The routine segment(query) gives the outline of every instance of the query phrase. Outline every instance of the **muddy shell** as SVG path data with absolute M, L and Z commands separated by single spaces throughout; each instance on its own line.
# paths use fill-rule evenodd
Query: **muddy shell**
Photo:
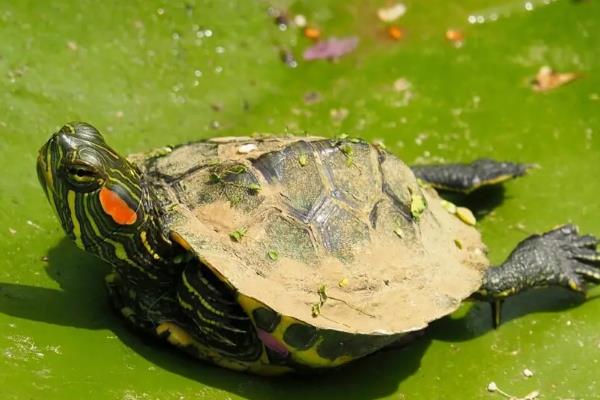
M 380 337 L 380 347 L 405 333 L 423 328 L 430 322 L 454 311 L 462 301 L 480 287 L 483 272 L 489 266 L 478 231 L 447 211 L 434 189 L 420 185 L 408 166 L 383 148 L 355 139 L 326 139 L 315 137 L 237 137 L 213 139 L 160 149 L 147 154 L 130 156 L 130 160 L 140 168 L 158 195 L 167 231 L 183 239 L 204 264 L 238 293 L 238 301 L 260 329 L 275 330 L 284 318 L 286 325 L 345 335 Z

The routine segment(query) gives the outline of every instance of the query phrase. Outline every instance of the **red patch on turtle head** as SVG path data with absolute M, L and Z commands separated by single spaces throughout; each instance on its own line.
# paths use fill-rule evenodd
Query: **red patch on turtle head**
M 100 191 L 99 197 L 101 205 L 105 213 L 111 216 L 114 221 L 115 222 L 120 225 L 130 225 L 135 223 L 137 219 L 137 213 L 115 192 L 103 187 Z

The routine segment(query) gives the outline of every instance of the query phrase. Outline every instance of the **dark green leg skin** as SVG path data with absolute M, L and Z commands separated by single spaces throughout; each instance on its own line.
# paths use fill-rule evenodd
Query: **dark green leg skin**
M 500 162 L 489 159 L 480 159 L 469 163 L 463 163 L 411 166 L 411 168 L 417 178 L 429 184 L 437 189 L 468 193 L 481 187 L 489 185 L 496 184 L 518 177 L 522 176 L 534 165 L 508 162 Z
M 184 320 L 179 310 L 179 306 L 174 299 L 173 289 L 163 289 L 170 292 L 162 292 L 158 289 L 145 292 L 140 292 L 129 286 L 126 282 L 116 271 L 104 278 L 112 306 L 135 328 L 157 337 L 156 328 L 160 323 L 167 321 L 177 322 L 179 325 L 184 326 L 180 321 Z
M 600 283 L 600 254 L 597 249 L 599 239 L 591 235 L 579 235 L 574 225 L 565 225 L 540 235 L 533 235 L 521 242 L 502 265 L 488 269 L 484 277 L 483 284 L 479 292 L 473 297 L 492 302 L 495 326 L 500 323 L 500 307 L 503 300 L 512 295 L 528 289 L 547 286 L 561 286 L 573 291 L 584 293 L 586 289 L 586 283 Z

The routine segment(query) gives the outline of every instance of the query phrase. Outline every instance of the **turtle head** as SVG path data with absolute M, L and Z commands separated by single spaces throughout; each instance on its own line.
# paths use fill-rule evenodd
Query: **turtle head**
M 139 170 L 107 145 L 102 136 L 93 126 L 80 122 L 65 124 L 40 150 L 37 163 L 38 177 L 48 199 L 55 211 L 65 232 L 80 248 L 92 251 L 103 258 L 100 244 L 111 237 L 115 243 L 119 237 L 134 232 L 145 217 L 143 203 L 144 193 Z

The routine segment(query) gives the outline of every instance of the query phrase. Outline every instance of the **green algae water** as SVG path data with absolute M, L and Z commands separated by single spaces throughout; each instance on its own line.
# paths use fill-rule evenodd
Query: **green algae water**
M 0 2 L 0 159 L 3 175 L 0 193 L 0 379 L 3 399 L 235 399 L 495 399 L 501 396 L 486 389 L 491 382 L 512 395 L 523 397 L 537 390 L 546 399 L 600 399 L 597 369 L 600 357 L 600 289 L 591 289 L 587 300 L 561 290 L 539 290 L 506 301 L 503 326 L 493 331 L 488 304 L 467 304 L 455 314 L 437 322 L 410 347 L 386 350 L 329 374 L 268 379 L 231 372 L 193 360 L 131 332 L 110 309 L 102 282 L 108 266 L 76 249 L 64 236 L 44 197 L 34 172 L 37 150 L 57 128 L 69 120 L 84 120 L 96 125 L 119 152 L 129 153 L 206 137 L 271 132 L 332 136 L 344 133 L 380 141 L 407 162 L 466 161 L 483 156 L 539 164 L 529 176 L 506 184 L 503 189 L 475 193 L 462 202 L 475 210 L 493 262 L 499 264 L 522 237 L 571 221 L 585 232 L 600 234 L 600 4 L 594 1 L 405 1 L 406 13 L 395 22 L 404 33 L 400 41 L 390 39 L 376 9 L 391 4 L 383 1 L 120 1 Z M 338 60 L 303 62 L 301 53 L 312 44 L 294 24 L 274 23 L 274 10 L 286 10 L 290 20 L 300 13 L 326 37 L 358 37 L 358 47 Z M 574 82 L 543 93 L 533 92 L 530 83 L 542 66 L 579 74 Z M 464 38 L 460 46 L 444 37 L 449 29 L 459 31 Z

